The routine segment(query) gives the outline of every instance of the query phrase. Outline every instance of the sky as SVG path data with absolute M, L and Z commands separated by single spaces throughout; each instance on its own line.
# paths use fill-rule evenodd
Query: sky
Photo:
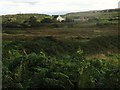
M 63 14 L 73 12 L 79 12 L 83 11 L 96 10 L 111 9 L 118 8 L 118 3 L 120 0 L 0 0 L 0 15 L 13 14 L 28 13 L 32 13 L 47 14 L 51 15 L 56 14 Z

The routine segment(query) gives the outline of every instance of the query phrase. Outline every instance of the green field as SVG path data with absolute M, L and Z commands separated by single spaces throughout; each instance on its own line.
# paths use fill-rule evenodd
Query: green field
M 41 27 L 13 28 L 3 28 L 2 39 L 3 37 L 3 43 L 2 47 L 3 51 L 3 60 L 2 58 L 3 66 L 3 89 L 8 89 L 10 88 L 14 89 L 18 88 L 27 90 L 28 89 L 35 89 L 39 88 L 43 89 L 44 88 L 51 89 L 55 88 L 69 90 L 73 89 L 78 90 L 81 88 L 120 88 L 120 53 L 120 41 L 120 37 L 118 33 L 118 21 L 113 19 L 109 21 L 110 18 L 113 18 L 117 16 L 117 12 L 112 12 L 111 17 L 105 16 L 103 21 L 103 19 L 99 19 L 99 23 L 92 19 L 91 21 L 73 23 L 69 22 L 53 23 L 48 23 Z M 72 15 L 71 18 L 77 17 L 85 14 L 82 13 L 77 13 L 73 14 L 67 14 L 68 16 Z M 92 14 L 87 12 L 86 16 L 95 16 Z M 99 11 L 96 16 L 103 17 Z M 54 24 L 58 25 L 56 27 L 50 26 Z M 111 14 L 109 13 L 103 14 Z

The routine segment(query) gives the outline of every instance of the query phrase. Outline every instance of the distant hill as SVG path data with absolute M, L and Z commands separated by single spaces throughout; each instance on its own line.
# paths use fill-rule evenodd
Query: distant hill
M 28 19 L 29 18 L 33 16 L 37 18 L 38 21 L 40 21 L 45 18 L 51 18 L 51 16 L 44 14 L 17 14 L 15 15 L 2 15 L 2 21 L 3 23 L 7 21 L 9 19 L 13 19 L 19 23 L 21 23 Z
M 100 10 L 90 11 L 82 12 L 78 12 L 70 13 L 66 14 L 67 17 L 72 18 L 85 17 L 95 17 L 108 18 L 108 15 L 110 17 L 116 15 L 114 16 L 118 15 L 118 11 L 120 11 L 120 9 L 109 9 L 105 10 Z
M 64 15 L 61 16 L 66 16 L 67 18 L 76 19 L 74 18 L 85 17 L 89 17 L 89 18 L 93 17 L 97 18 L 100 17 L 101 19 L 108 18 L 116 16 L 119 17 L 118 12 L 120 11 L 120 7 L 119 9 L 112 9 L 100 10 L 88 11 L 84 12 L 80 12 L 68 13 Z M 16 20 L 20 23 L 21 23 L 25 20 L 33 16 L 35 16 L 36 17 L 38 21 L 40 21 L 45 18 L 48 17 L 46 18 L 50 17 L 48 18 L 54 18 L 52 16 L 44 14 L 18 14 L 14 15 L 2 15 L 2 21 L 3 23 L 7 21 L 5 20 L 9 20 L 7 19 L 12 18 Z

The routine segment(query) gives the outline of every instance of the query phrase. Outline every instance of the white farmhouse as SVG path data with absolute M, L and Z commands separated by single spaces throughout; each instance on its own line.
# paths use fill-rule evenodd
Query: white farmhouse
M 66 18 L 64 18 L 59 15 L 56 19 L 57 21 L 61 22 L 66 20 Z

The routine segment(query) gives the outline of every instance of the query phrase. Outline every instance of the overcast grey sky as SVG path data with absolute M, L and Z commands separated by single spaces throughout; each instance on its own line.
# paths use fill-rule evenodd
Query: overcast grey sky
M 0 0 L 0 15 L 7 14 L 25 13 L 36 13 L 53 14 L 64 14 L 70 12 L 88 11 L 91 10 L 100 10 L 107 9 L 118 8 L 118 3 L 120 0 Z

